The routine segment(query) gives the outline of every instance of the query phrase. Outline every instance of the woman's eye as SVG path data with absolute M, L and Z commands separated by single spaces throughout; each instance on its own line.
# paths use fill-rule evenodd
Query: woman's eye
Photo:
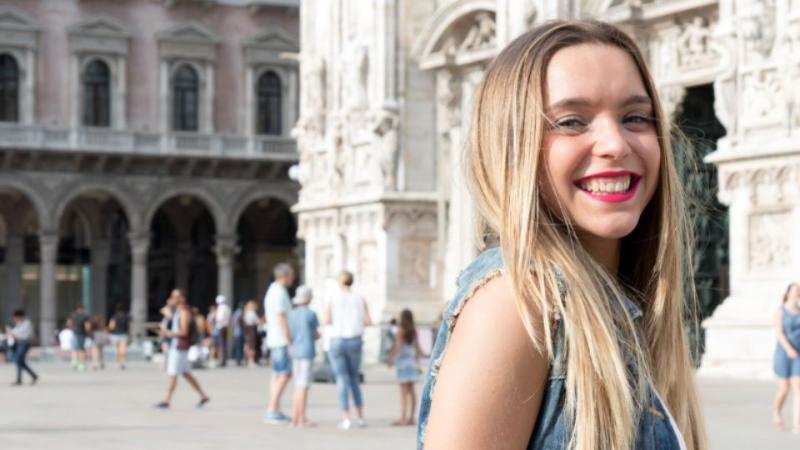
M 629 115 L 623 120 L 624 124 L 638 129 L 643 128 L 649 126 L 654 123 L 654 119 L 652 117 L 641 115 Z
M 586 126 L 580 119 L 574 118 L 568 118 L 560 120 L 555 123 L 555 128 L 560 130 L 567 131 L 576 131 Z

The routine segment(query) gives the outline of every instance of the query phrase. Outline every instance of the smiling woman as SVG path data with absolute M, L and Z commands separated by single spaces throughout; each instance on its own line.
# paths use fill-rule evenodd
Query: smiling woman
M 618 28 L 599 22 L 556 21 L 538 27 L 510 43 L 490 65 L 476 94 L 467 153 L 468 175 L 482 224 L 501 244 L 482 253 L 459 277 L 457 294 L 447 307 L 431 359 L 420 411 L 418 446 L 435 449 L 537 448 L 612 449 L 705 449 L 705 437 L 684 331 L 682 285 L 680 265 L 688 241 L 680 186 L 677 180 L 668 133 L 651 76 L 635 43 Z

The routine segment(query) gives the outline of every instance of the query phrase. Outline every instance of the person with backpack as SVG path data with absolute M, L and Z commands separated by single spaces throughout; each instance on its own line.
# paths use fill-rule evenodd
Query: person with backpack
M 190 372 L 190 364 L 188 356 L 188 351 L 197 334 L 191 310 L 187 304 L 186 297 L 180 289 L 174 289 L 167 305 L 174 308 L 171 325 L 168 330 L 162 328 L 162 333 L 165 337 L 170 339 L 169 349 L 167 357 L 167 373 L 169 377 L 166 394 L 163 401 L 154 406 L 158 409 L 168 409 L 177 383 L 177 376 L 182 375 L 201 397 L 196 408 L 202 408 L 210 399 L 205 393 L 198 382 Z

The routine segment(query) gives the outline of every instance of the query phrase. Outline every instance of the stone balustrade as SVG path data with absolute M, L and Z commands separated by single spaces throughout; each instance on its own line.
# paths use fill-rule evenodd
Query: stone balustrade
M 102 128 L 88 128 L 68 129 L 52 128 L 36 125 L 2 124 L 0 128 L 0 148 L 26 148 L 52 150 L 67 150 L 120 153 L 178 155 L 205 155 L 221 157 L 285 158 L 297 156 L 295 139 L 279 136 L 262 135 L 256 136 L 247 136 L 216 133 L 212 134 L 189 132 L 153 133 Z

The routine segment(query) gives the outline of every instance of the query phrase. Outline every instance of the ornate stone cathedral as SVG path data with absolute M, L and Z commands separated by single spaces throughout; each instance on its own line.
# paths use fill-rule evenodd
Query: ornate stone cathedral
M 275 262 L 290 260 L 300 265 L 296 239 L 296 221 L 289 208 L 297 201 L 298 184 L 288 178 L 288 169 L 299 160 L 291 130 L 297 116 L 298 68 L 298 0 L 58 0 L 3 0 L 0 9 L 0 321 L 8 323 L 13 309 L 23 307 L 36 322 L 41 342 L 50 344 L 55 330 L 79 303 L 92 315 L 107 316 L 118 303 L 131 310 L 135 335 L 142 338 L 147 323 L 159 320 L 158 311 L 173 287 L 185 288 L 190 303 L 204 313 L 219 292 L 235 302 L 261 297 Z
M 305 1 L 300 6 L 301 77 L 300 116 L 295 130 L 300 158 L 298 177 L 302 187 L 294 211 L 298 214 L 299 234 L 305 245 L 305 277 L 321 293 L 340 268 L 351 268 L 357 275 L 358 288 L 367 295 L 376 319 L 386 320 L 404 307 L 411 308 L 422 322 L 434 322 L 443 302 L 453 294 L 457 274 L 475 256 L 481 240 L 474 228 L 474 212 L 464 183 L 460 161 L 472 95 L 487 63 L 510 41 L 534 25 L 553 18 L 596 18 L 617 24 L 638 39 L 658 83 L 664 107 L 676 125 L 697 142 L 699 172 L 685 177 L 687 187 L 710 204 L 698 209 L 698 256 L 694 265 L 701 300 L 713 313 L 704 321 L 705 347 L 701 370 L 707 373 L 750 377 L 768 375 L 774 343 L 773 315 L 790 280 L 800 281 L 800 37 L 800 0 L 357 0 Z

